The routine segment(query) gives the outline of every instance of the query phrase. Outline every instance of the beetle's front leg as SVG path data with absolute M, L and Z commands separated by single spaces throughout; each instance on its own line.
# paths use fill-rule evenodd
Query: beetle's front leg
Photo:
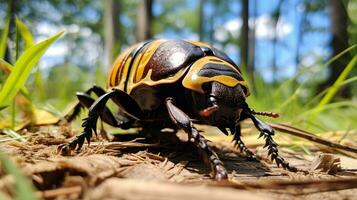
M 135 119 L 140 119 L 143 115 L 142 111 L 136 102 L 127 94 L 122 91 L 115 89 L 101 96 L 92 105 L 89 110 L 88 117 L 83 120 L 82 126 L 85 130 L 73 140 L 67 144 L 60 145 L 59 148 L 62 154 L 68 154 L 72 150 L 74 150 L 77 146 L 77 150 L 81 149 L 82 145 L 86 139 L 89 144 L 92 132 L 96 133 L 96 126 L 98 118 L 102 115 L 106 108 L 105 106 L 108 100 L 111 99 L 117 104 L 121 106 L 122 109 Z M 120 121 L 114 121 L 116 122 L 115 126 L 120 127 L 126 125 Z M 132 122 L 127 122 L 130 123 Z
M 272 136 L 274 135 L 274 131 L 272 127 L 257 118 L 253 115 L 249 115 L 249 116 L 252 120 L 255 126 L 261 133 L 260 134 L 260 138 L 262 135 L 265 139 L 266 144 L 263 146 L 268 148 L 268 155 L 271 156 L 271 161 L 275 160 L 275 161 L 279 168 L 280 164 L 283 168 L 293 172 L 297 172 L 297 168 L 293 166 L 289 166 L 291 165 L 281 157 L 278 152 L 278 144 L 273 140 Z
M 67 122 L 71 122 L 72 121 L 80 114 L 81 110 L 85 107 L 90 108 L 94 101 L 90 101 L 90 98 L 89 100 L 91 93 L 93 92 L 99 97 L 105 94 L 106 92 L 103 88 L 95 85 L 90 88 L 84 93 L 80 92 L 77 92 L 76 96 L 77 96 L 79 102 L 74 106 L 71 112 L 71 113 L 66 114 L 64 117 Z M 85 97 L 88 96 L 89 98 L 82 98 Z
M 74 139 L 68 143 L 60 145 L 59 148 L 62 154 L 67 154 L 72 150 L 74 150 L 77 146 L 77 150 L 80 150 L 85 140 L 89 143 L 90 143 L 90 138 L 92 137 L 92 133 L 93 131 L 96 135 L 96 127 L 97 121 L 99 117 L 105 108 L 105 105 L 111 96 L 111 93 L 107 93 L 103 95 L 90 107 L 90 109 L 88 115 L 88 117 L 83 120 L 82 126 L 84 129 L 84 131 Z
M 193 125 L 189 117 L 182 111 L 173 104 L 173 98 L 166 98 L 166 106 L 168 110 L 169 115 L 174 123 L 179 127 L 183 129 L 189 136 L 189 138 L 192 138 L 194 143 L 198 149 L 200 154 L 202 155 L 205 162 L 210 166 L 214 176 L 216 180 L 220 181 L 221 180 L 227 179 L 227 172 L 219 158 L 215 152 L 207 145 L 207 141 L 204 137 L 200 135 L 198 131 Z

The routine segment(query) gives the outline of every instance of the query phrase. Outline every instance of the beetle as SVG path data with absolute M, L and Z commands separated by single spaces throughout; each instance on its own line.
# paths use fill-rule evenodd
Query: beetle
M 95 85 L 84 93 L 76 93 L 79 100 L 72 113 L 66 116 L 68 121 L 72 121 L 78 114 L 83 107 L 89 108 L 88 117 L 83 120 L 83 132 L 68 143 L 58 146 L 62 152 L 68 152 L 75 149 L 80 150 L 85 140 L 89 143 L 93 132 L 96 133 L 96 124 L 99 117 L 104 122 L 112 126 L 124 129 L 136 127 L 158 131 L 165 128 L 182 129 L 188 134 L 189 140 L 196 146 L 204 161 L 210 166 L 213 177 L 217 180 L 227 179 L 227 172 L 214 150 L 207 145 L 207 141 L 195 127 L 194 123 L 210 125 L 217 127 L 226 135 L 230 133 L 234 135 L 235 145 L 246 154 L 248 159 L 254 160 L 255 156 L 245 145 L 241 139 L 241 130 L 240 121 L 247 119 L 251 119 L 255 126 L 260 132 L 260 136 L 264 137 L 269 157 L 288 171 L 298 171 L 279 155 L 277 144 L 273 139 L 274 131 L 271 126 L 257 118 L 256 115 L 263 115 L 277 118 L 277 114 L 269 112 L 257 112 L 251 109 L 246 102 L 249 92 L 246 81 L 242 77 L 239 67 L 223 52 L 203 42 L 187 40 L 151 40 L 132 46 L 119 55 L 112 68 L 107 80 L 108 91 Z M 110 98 L 120 109 L 115 116 L 105 105 Z M 93 91 L 99 98 L 95 101 L 90 95 Z

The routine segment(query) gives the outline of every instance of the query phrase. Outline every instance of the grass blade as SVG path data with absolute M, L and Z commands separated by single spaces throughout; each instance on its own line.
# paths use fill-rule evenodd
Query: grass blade
M 327 61 L 324 66 L 328 66 L 330 64 L 334 61 L 338 59 L 346 53 L 353 50 L 353 49 L 357 47 L 357 44 L 355 44 L 353 45 L 348 48 L 347 48 L 332 58 Z
M 24 85 L 26 81 L 30 74 L 33 67 L 39 60 L 45 52 L 50 45 L 58 39 L 63 33 L 62 31 L 54 36 L 39 43 L 31 47 L 24 52 L 17 61 L 12 71 L 7 80 L 6 80 L 2 89 L 0 92 L 0 107 L 4 107 L 8 105 L 17 93 Z
M 6 173 L 7 173 L 13 176 L 15 181 L 14 182 L 14 186 L 13 191 L 12 191 L 15 197 L 15 199 L 22 200 L 34 200 L 38 199 L 35 194 L 35 191 L 32 185 L 29 180 L 24 177 L 20 172 L 19 170 L 11 160 L 1 151 L 0 152 L 0 159 L 1 165 Z
M 26 49 L 34 45 L 34 42 L 33 37 L 27 26 L 23 23 L 20 19 L 16 18 L 16 24 L 17 32 L 19 32 L 25 44 L 25 49 Z M 45 89 L 42 72 L 38 66 L 34 67 L 36 68 L 34 76 L 35 83 L 36 89 L 37 90 L 40 97 L 41 100 L 43 95 L 44 97 L 45 92 Z
M 1 70 L 2 70 L 8 74 L 12 71 L 13 67 L 11 64 L 0 58 L 0 66 Z M 25 97 L 29 99 L 29 94 L 28 90 L 24 87 L 23 86 L 20 90 L 20 91 Z
M 16 19 L 16 26 L 17 30 L 20 34 L 22 38 L 25 43 L 25 47 L 26 49 L 34 45 L 34 41 L 31 33 L 25 24 L 17 18 Z
M 317 100 L 319 99 L 325 94 L 329 91 L 329 88 L 327 88 L 325 89 L 305 103 L 304 107 L 303 105 L 304 110 L 308 110 L 311 105 L 319 101 Z M 342 87 L 343 86 L 351 83 L 357 81 L 357 76 L 350 78 L 345 80 L 336 86 Z M 317 107 L 313 108 L 311 109 L 317 109 L 315 108 Z
M 9 129 L 4 129 L 1 131 L 10 137 L 21 142 L 25 142 L 26 140 L 25 138 L 13 130 Z
M 327 93 L 326 94 L 322 99 L 317 106 L 316 111 L 317 109 L 317 113 L 321 110 L 322 110 L 325 105 L 329 103 L 338 90 L 341 86 L 342 85 L 341 83 L 346 79 L 348 75 L 356 65 L 357 63 L 357 56 L 354 56 L 351 61 L 350 61 L 346 67 L 339 76 L 333 85 L 329 88 Z
M 4 58 L 7 46 L 7 41 L 9 30 L 10 18 L 8 16 L 10 15 L 7 15 L 6 21 L 1 35 L 0 42 L 0 58 Z

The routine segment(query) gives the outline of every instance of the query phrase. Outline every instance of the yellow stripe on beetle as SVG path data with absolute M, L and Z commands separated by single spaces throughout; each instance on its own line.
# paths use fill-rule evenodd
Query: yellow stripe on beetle
M 239 72 L 234 66 L 227 62 L 223 60 L 213 56 L 207 56 L 200 59 L 194 63 L 193 64 L 188 72 L 184 78 L 182 83 L 185 88 L 201 93 L 204 93 L 202 86 L 205 83 L 216 81 L 229 87 L 234 87 L 239 84 L 244 86 L 247 87 L 246 83 L 245 81 L 237 80 L 236 78 L 226 75 L 219 75 L 211 77 L 206 77 L 198 75 L 199 71 L 207 64 L 210 63 L 222 65 L 232 68 L 235 71 L 240 74 Z
M 188 40 L 184 40 L 192 44 L 197 46 L 204 47 L 213 48 L 211 46 L 205 43 L 198 41 Z
M 136 69 L 132 71 L 136 72 L 135 73 L 135 77 L 133 81 L 135 83 L 139 82 L 142 78 L 143 79 L 146 75 L 143 74 L 148 63 L 150 59 L 156 51 L 159 46 L 164 42 L 167 40 L 158 40 L 152 42 L 145 52 L 144 52 L 140 61 L 141 62 L 136 65 L 134 65 Z
M 129 73 L 129 66 L 131 62 L 132 58 L 133 57 L 129 56 L 126 61 L 124 65 L 123 67 L 122 65 L 122 72 L 119 78 L 119 82 L 118 87 L 120 90 L 124 91 L 124 89 L 126 81 L 127 74 Z
M 135 45 L 128 48 L 122 53 L 119 56 L 115 61 L 113 65 L 112 69 L 110 73 L 111 74 L 108 86 L 110 87 L 114 87 L 118 85 L 119 81 L 119 78 L 120 80 L 122 76 L 121 76 L 123 69 L 123 68 L 126 63 L 128 57 L 132 51 L 137 45 Z
M 117 79 L 117 75 L 118 71 L 122 64 L 123 60 L 125 56 L 125 53 L 124 53 L 120 55 L 115 61 L 111 70 L 110 75 L 110 79 L 108 79 L 108 87 L 112 87 L 115 86 L 115 80 Z

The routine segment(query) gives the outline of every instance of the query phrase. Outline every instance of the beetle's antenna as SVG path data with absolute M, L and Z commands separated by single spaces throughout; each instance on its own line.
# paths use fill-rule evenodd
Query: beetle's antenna
M 270 112 L 259 112 L 252 110 L 251 109 L 251 113 L 254 115 L 259 115 L 266 116 L 274 118 L 278 118 L 279 116 L 279 114 L 278 113 Z
M 214 104 L 213 106 L 206 108 L 205 109 L 200 111 L 199 114 L 203 117 L 207 118 L 208 117 L 212 114 L 217 111 L 219 107 L 217 106 L 219 105 Z

